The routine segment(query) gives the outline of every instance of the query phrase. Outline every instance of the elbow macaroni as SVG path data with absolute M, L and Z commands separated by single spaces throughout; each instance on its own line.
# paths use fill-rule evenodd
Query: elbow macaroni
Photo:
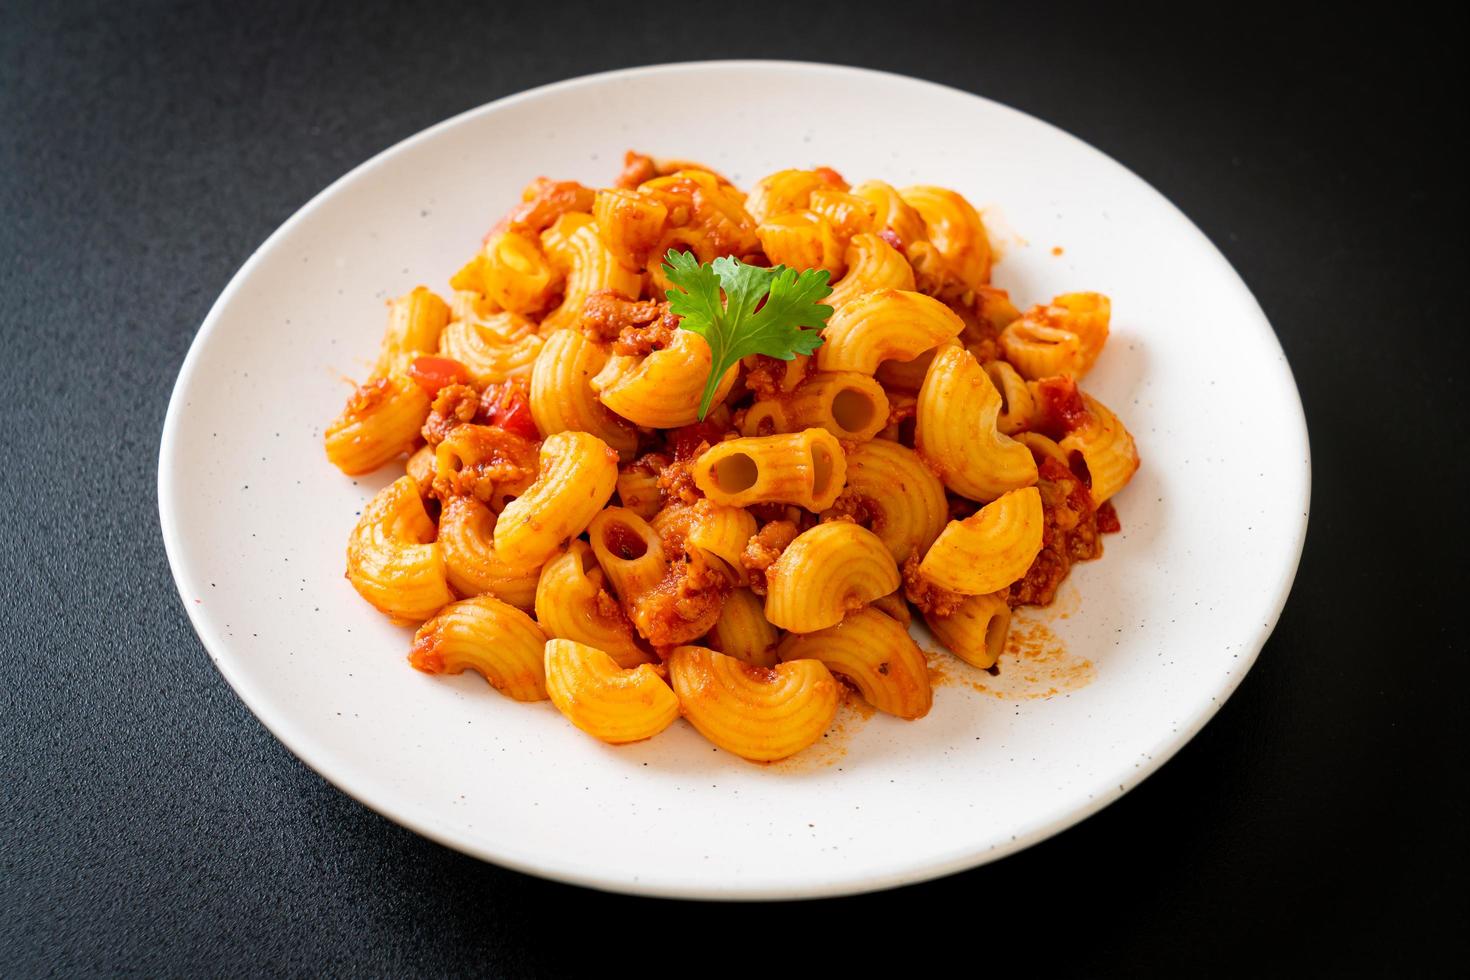
M 1056 444 L 1062 452 L 1081 454 L 1090 476 L 1092 500 L 1099 504 L 1108 500 L 1128 483 L 1139 466 L 1139 458 L 1133 438 L 1113 412 L 1092 397 L 1084 394 L 1083 400 L 1087 410 L 1087 418 L 1080 427 L 1068 434 Z
M 760 224 L 756 230 L 757 237 L 768 259 L 775 265 L 784 265 L 798 270 L 813 269 L 826 269 L 834 278 L 841 274 L 843 267 L 843 246 L 830 222 L 822 215 L 810 210 L 800 210 L 775 215 Z
M 712 501 L 735 508 L 762 503 L 789 503 L 814 511 L 825 510 L 835 502 L 846 480 L 846 457 L 837 438 L 824 429 L 810 428 L 798 433 L 760 437 L 744 437 L 723 441 L 704 452 L 694 461 L 693 476 L 697 487 Z
M 529 376 L 543 345 L 534 323 L 519 314 L 500 312 L 481 318 L 455 320 L 446 327 L 439 338 L 438 355 L 456 360 L 464 366 L 471 380 L 481 386 Z
M 868 525 L 898 563 L 906 560 L 911 553 L 924 554 L 942 531 L 948 519 L 948 507 L 943 485 L 912 450 L 895 442 L 876 440 L 854 448 L 848 455 L 847 486 L 845 492 L 868 516 Z
M 488 506 L 471 496 L 454 496 L 444 504 L 439 523 L 438 539 L 442 549 L 449 584 L 460 596 L 471 597 L 488 594 L 523 610 L 533 610 L 541 567 L 536 564 L 517 566 L 504 561 L 495 551 L 493 534 L 497 518 Z
M 927 232 L 923 218 L 902 196 L 894 187 L 881 181 L 869 181 L 854 187 L 852 193 L 868 202 L 874 209 L 873 225 L 879 230 L 888 229 L 894 233 L 905 248 L 927 240 Z
M 782 426 L 797 429 L 820 427 L 842 440 L 853 442 L 865 442 L 873 438 L 887 423 L 890 405 L 883 386 L 870 376 L 855 372 L 818 372 L 800 385 L 785 400 L 781 410 Z
M 646 520 L 652 520 L 660 511 L 662 501 L 658 472 L 635 464 L 621 468 L 617 482 L 617 494 L 620 504 Z M 663 456 L 661 466 L 668 466 L 668 458 Z
M 1001 402 L 996 421 L 996 430 L 1005 435 L 1013 435 L 1030 425 L 1035 414 L 1035 400 L 1024 380 L 1009 362 L 998 360 L 984 364 L 984 370 L 1000 396 Z
M 1035 486 L 1006 493 L 968 518 L 949 522 L 919 564 L 919 574 L 942 588 L 965 595 L 980 595 L 999 591 L 1022 577 L 1041 549 L 1044 519 L 1040 493 Z
M 406 370 L 410 362 L 419 355 L 432 353 L 436 350 L 440 333 L 448 323 L 450 312 L 448 305 L 438 296 L 425 287 L 419 286 L 407 294 L 389 303 L 389 324 L 382 339 L 379 357 L 371 377 L 375 379 Z
M 697 550 L 707 562 L 734 584 L 745 584 L 747 576 L 740 559 L 749 540 L 757 532 L 757 523 L 754 517 L 743 508 L 724 505 L 705 499 L 688 506 L 669 506 L 658 512 L 652 523 L 653 529 L 666 540 L 673 534 L 681 538 L 686 551 Z
M 668 658 L 669 675 L 683 715 L 713 744 L 751 761 L 775 761 L 797 753 L 819 739 L 835 718 L 839 696 L 837 684 L 827 667 L 814 659 L 789 660 L 773 668 L 758 667 L 699 646 L 680 646 Z
M 662 582 L 668 571 L 669 564 L 660 535 L 649 524 L 632 512 L 622 508 L 609 507 L 597 515 L 587 529 L 589 540 L 599 566 L 605 574 L 614 594 L 621 600 L 626 610 L 636 609 L 638 601 Z
M 613 355 L 591 381 L 591 386 L 604 406 L 635 425 L 659 428 L 674 428 L 695 422 L 705 380 L 712 367 L 711 353 L 706 340 L 690 331 L 678 330 L 669 346 L 641 356 Z M 729 392 L 738 375 L 739 366 L 729 368 L 715 392 L 713 404 L 719 404 Z
M 563 542 L 581 533 L 611 496 L 617 479 L 617 456 L 605 443 L 588 433 L 566 432 L 548 436 L 540 449 L 540 471 L 534 483 L 503 510 L 494 531 L 494 546 L 506 561 L 522 565 L 545 562 Z
M 558 329 L 576 327 L 581 319 L 586 300 L 595 292 L 609 290 L 629 299 L 637 299 L 641 292 L 641 277 L 624 266 L 599 236 L 596 224 L 589 216 L 571 213 L 562 216 L 543 236 L 543 245 L 549 258 L 565 275 L 565 291 L 562 303 L 545 317 L 541 324 L 541 333 L 546 334 Z
M 456 426 L 446 434 L 435 450 L 435 470 L 434 487 L 451 495 L 468 495 L 487 503 L 497 512 L 503 510 L 508 500 L 524 492 L 534 479 L 534 473 L 517 467 L 511 472 L 505 472 L 501 465 L 510 455 L 525 457 L 534 452 L 534 447 L 509 436 L 497 427 L 467 423 Z
M 442 549 L 435 540 L 436 528 L 426 512 L 415 482 L 405 475 L 381 490 L 365 508 L 349 540 L 347 552 L 347 578 L 362 597 L 396 622 L 423 622 L 451 600 Z
M 547 698 L 542 651 L 547 640 L 536 622 L 523 612 L 491 596 L 482 596 L 450 604 L 417 631 L 409 656 L 410 665 L 421 671 L 433 674 L 458 674 L 467 668 L 476 670 L 499 692 L 518 701 L 538 701 Z
M 430 409 L 430 399 L 422 387 L 406 376 L 396 375 L 369 382 L 356 390 L 341 415 L 328 426 L 325 436 L 327 458 L 345 474 L 356 475 L 372 472 L 393 459 L 412 451 Z
M 582 431 L 596 436 L 621 455 L 631 457 L 637 446 L 637 436 L 632 427 L 598 401 L 590 382 L 607 361 L 607 354 L 577 330 L 560 329 L 547 336 L 532 369 L 530 392 L 530 407 L 538 429 L 545 435 L 571 431 Z
M 917 404 L 915 438 L 916 448 L 950 490 L 976 501 L 990 501 L 1010 490 L 1032 485 L 1037 481 L 1037 466 L 1028 449 L 998 431 L 997 424 L 1002 398 L 972 355 L 960 347 L 942 349 L 932 363 L 920 390 Z
M 888 360 L 908 361 L 958 336 L 965 326 L 963 320 L 945 304 L 921 293 L 894 289 L 880 289 L 862 295 L 838 308 L 823 331 L 824 342 L 816 354 L 818 371 L 849 371 L 872 375 Z
M 850 192 L 831 188 L 822 188 L 812 192 L 808 200 L 808 209 L 828 221 L 839 241 L 845 249 L 857 235 L 871 233 L 874 229 L 873 223 L 876 211 L 872 203 Z
M 1007 360 L 1029 381 L 1063 374 L 1079 378 L 1090 369 L 1104 345 L 1109 334 L 1110 302 L 1107 297 L 1093 292 L 1058 295 L 1049 306 L 1038 306 L 1008 323 L 999 336 Z
M 870 705 L 885 713 L 912 720 L 926 716 L 932 704 L 932 690 L 929 678 L 927 660 L 904 626 L 877 609 L 869 608 L 853 613 L 834 626 L 807 634 L 789 633 L 777 650 L 782 661 L 816 660 L 826 665 L 830 671 L 851 681 Z
M 896 590 L 902 582 L 896 561 L 881 540 L 869 530 L 851 522 L 839 521 L 817 525 L 798 536 L 767 571 L 766 618 L 776 627 L 798 633 L 810 633 L 838 624 L 846 614 Z
M 670 596 L 678 594 L 683 580 L 679 572 L 685 567 L 673 565 L 660 533 L 634 513 L 621 508 L 607 508 L 593 521 L 588 531 L 594 554 L 626 613 L 641 636 L 665 647 L 687 642 L 703 635 L 715 624 L 721 611 L 721 602 L 681 603 Z
M 925 225 L 926 235 L 953 274 L 968 288 L 973 289 L 988 283 L 990 275 L 991 250 L 986 230 L 979 214 L 961 195 L 945 188 L 922 185 L 905 188 L 899 192 L 902 200 L 917 212 Z
M 792 170 L 779 171 L 757 181 L 745 203 L 747 212 L 758 222 L 764 222 L 775 216 L 807 208 L 813 192 L 830 186 L 817 171 Z
M 663 233 L 668 217 L 668 207 L 651 194 L 627 190 L 611 189 L 597 192 L 594 205 L 593 216 L 604 244 L 612 255 L 625 267 L 637 271 L 645 265 Z
M 554 557 L 542 567 L 535 594 L 535 616 L 549 637 L 576 641 L 603 650 L 622 667 L 633 667 L 650 659 L 636 641 L 632 625 L 613 596 L 604 587 L 605 578 L 588 542 L 574 539 L 565 551 Z
M 929 367 L 942 348 L 962 346 L 957 339 L 950 339 L 908 361 L 889 360 L 883 363 L 876 372 L 875 377 L 885 388 L 907 393 L 917 393 L 920 389 Z
M 848 245 L 844 258 L 846 274 L 834 283 L 832 292 L 826 299 L 827 304 L 838 310 L 863 294 L 886 289 L 905 291 L 915 291 L 916 283 L 913 268 L 899 251 L 877 234 L 863 233 L 854 236 Z
M 478 289 L 502 309 L 518 314 L 529 315 L 544 309 L 563 281 L 562 273 L 553 266 L 537 240 L 515 231 L 495 233 L 487 241 L 481 253 L 465 271 L 469 280 L 478 282 Z
M 1011 617 L 1011 610 L 1002 594 L 967 596 L 951 615 L 942 617 L 931 615 L 926 617 L 926 623 L 939 641 L 956 656 L 975 667 L 982 669 L 992 668 L 1004 650 Z
M 679 717 L 679 699 L 649 663 L 629 669 L 623 668 L 604 651 L 567 639 L 552 639 L 545 644 L 544 659 L 547 692 L 555 707 L 578 728 L 605 742 L 620 744 L 648 739 L 661 732 Z
M 748 589 L 735 589 L 726 599 L 719 618 L 711 629 L 708 638 L 709 645 L 718 652 L 758 667 L 774 667 L 780 662 L 776 652 L 776 646 L 780 638 L 780 631 L 765 618 L 763 600 Z

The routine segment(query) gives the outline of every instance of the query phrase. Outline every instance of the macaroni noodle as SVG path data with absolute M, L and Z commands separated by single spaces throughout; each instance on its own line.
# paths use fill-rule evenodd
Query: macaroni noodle
M 552 639 L 545 644 L 544 661 L 547 692 L 555 707 L 578 728 L 605 742 L 619 744 L 648 739 L 664 730 L 679 717 L 680 700 L 653 667 L 645 663 L 630 669 L 623 668 L 604 651 L 566 639 Z

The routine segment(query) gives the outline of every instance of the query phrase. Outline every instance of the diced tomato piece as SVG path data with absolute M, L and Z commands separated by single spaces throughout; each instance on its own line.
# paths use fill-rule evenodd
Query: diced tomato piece
M 1118 533 L 1121 529 L 1121 524 L 1115 508 L 1110 500 L 1103 502 L 1096 511 L 1097 528 L 1102 533 Z
M 469 379 L 468 369 L 458 361 L 450 358 L 435 356 L 422 356 L 415 359 L 410 366 L 408 375 L 432 396 L 436 395 L 440 389 L 453 384 L 465 384 Z
M 1063 375 L 1042 379 L 1035 384 L 1040 410 L 1040 418 L 1036 429 L 1049 437 L 1058 440 L 1087 421 L 1088 413 L 1084 402 L 1073 378 Z
M 532 415 L 528 397 L 523 387 L 513 382 L 507 382 L 500 384 L 487 386 L 482 396 L 481 411 L 487 424 L 496 426 L 509 433 L 533 441 L 540 440 L 541 436 Z

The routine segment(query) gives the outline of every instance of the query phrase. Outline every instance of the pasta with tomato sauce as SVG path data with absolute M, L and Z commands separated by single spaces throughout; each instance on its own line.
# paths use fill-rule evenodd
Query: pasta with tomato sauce
M 1114 413 L 1079 386 L 1107 340 L 1112 304 L 1100 293 L 1066 293 L 1024 309 L 990 281 L 995 261 L 981 212 L 952 189 L 850 182 L 830 167 L 774 172 L 743 191 L 713 169 L 631 152 L 609 188 L 537 177 L 491 229 L 441 297 L 421 285 L 393 304 L 376 369 L 325 432 L 327 458 L 349 475 L 401 463 L 406 472 L 366 508 L 348 543 L 349 581 L 394 621 L 419 626 L 408 662 L 431 674 L 474 668 L 507 697 L 551 700 L 575 727 L 613 744 L 650 738 L 682 716 L 715 745 L 754 762 L 788 757 L 822 738 L 842 696 L 860 697 L 895 717 L 922 718 L 933 699 L 920 651 L 906 635 L 914 609 L 966 664 L 994 665 L 1015 607 L 1050 604 L 1074 564 L 1101 556 L 1104 536 L 1121 528 L 1113 500 L 1140 464 L 1133 439 Z

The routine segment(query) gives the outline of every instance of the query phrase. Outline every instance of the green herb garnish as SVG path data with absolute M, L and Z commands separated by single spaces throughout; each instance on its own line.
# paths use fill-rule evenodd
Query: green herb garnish
M 799 354 L 810 354 L 823 344 L 819 331 L 834 310 L 819 301 L 832 293 L 827 270 L 810 268 L 799 273 L 782 265 L 771 268 L 749 265 L 731 257 L 719 257 L 712 263 L 701 264 L 692 253 L 669 250 L 662 269 L 675 288 L 666 291 L 671 311 L 681 317 L 680 328 L 702 335 L 711 349 L 713 363 L 700 403 L 698 418 L 704 420 L 724 372 L 744 357 L 757 353 L 789 361 Z

